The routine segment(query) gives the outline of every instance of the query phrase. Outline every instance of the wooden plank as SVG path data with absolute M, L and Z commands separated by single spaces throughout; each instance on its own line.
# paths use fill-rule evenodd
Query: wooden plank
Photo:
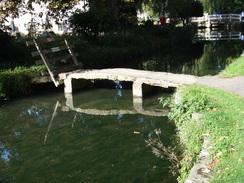
M 41 44 L 46 43 L 58 41 L 62 41 L 65 39 L 63 37 L 59 36 L 60 37 L 55 37 L 45 38 L 41 38 L 37 40 L 39 44 L 40 43 Z M 30 41 L 26 41 L 26 45 L 28 46 L 32 46 L 35 45 L 34 41 L 32 40 Z
M 49 62 L 51 63 L 52 62 L 62 61 L 60 60 L 72 58 L 73 57 L 69 54 L 65 54 L 67 55 L 63 55 L 49 58 Z M 78 55 L 77 53 L 76 55 Z
M 44 65 L 45 63 L 44 64 L 43 60 L 37 60 L 35 61 L 36 65 Z
M 49 48 L 51 49 L 46 49 L 42 50 L 44 54 L 47 54 L 52 53 L 57 51 L 55 49 L 59 48 L 59 52 L 60 51 L 68 50 L 68 47 L 66 45 L 62 45 L 64 46 Z M 31 53 L 33 57 L 38 56 L 40 55 L 38 51 L 35 51 Z M 71 45 L 72 48 L 74 48 L 74 45 Z
M 31 53 L 33 57 L 38 56 L 40 56 L 42 60 L 37 60 L 36 63 L 38 65 L 44 64 L 47 68 L 49 74 L 55 85 L 56 86 L 58 86 L 62 80 L 61 78 L 61 80 L 56 76 L 60 73 L 67 72 L 79 69 L 82 67 L 82 63 L 77 60 L 76 56 L 78 56 L 78 54 L 73 51 L 74 45 L 70 44 L 69 40 L 65 37 L 50 37 L 52 38 L 33 39 L 33 41 L 27 41 L 26 43 L 28 46 L 35 45 L 37 50 Z M 47 46 L 52 48 L 42 48 L 44 47 L 48 47 L 44 44 L 53 43 L 57 42 L 59 41 L 58 45 L 63 45 L 61 46 L 56 46 L 50 47 L 52 46 L 50 44 Z M 68 59 L 72 57 L 72 62 L 70 65 L 71 60 L 68 60 L 68 63 L 64 64 L 64 66 L 57 66 L 58 64 L 62 65 L 62 60 Z M 59 53 L 55 54 L 56 52 L 60 52 L 60 55 Z
M 72 58 L 72 56 L 68 54 L 64 55 L 55 57 L 49 58 L 48 59 L 50 63 L 52 62 L 61 61 L 63 59 L 67 59 Z M 35 61 L 36 65 L 41 65 L 46 64 L 42 61 L 44 60 L 37 60 Z M 75 53 L 76 56 L 78 56 L 78 53 Z
M 64 39 L 65 43 L 68 48 L 69 52 L 71 55 L 75 64 L 78 65 L 79 65 L 79 63 L 76 57 L 76 55 L 73 50 L 72 47 L 72 46 L 69 41 L 65 36 Z M 82 68 L 82 65 L 81 66 Z
M 33 39 L 33 43 L 34 42 L 37 49 L 42 59 L 46 66 L 51 78 L 53 81 L 56 87 L 59 85 L 59 81 L 55 79 L 57 78 L 54 77 L 53 71 L 52 73 L 53 69 L 53 68 L 48 61 L 47 57 L 45 55 L 42 51 L 40 44 L 35 40 L 37 39 Z
M 74 64 L 71 64 L 67 66 L 63 66 L 59 67 L 53 71 L 53 73 L 55 76 L 61 73 L 68 72 L 74 70 L 76 70 L 80 68 L 78 65 Z
M 28 46 L 32 46 L 36 44 L 33 42 L 33 40 L 30 41 L 26 41 L 26 45 Z

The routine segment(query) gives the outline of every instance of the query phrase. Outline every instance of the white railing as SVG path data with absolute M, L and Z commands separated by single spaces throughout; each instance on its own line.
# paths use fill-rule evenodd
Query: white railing
M 241 23 L 242 19 L 241 14 L 223 14 L 217 15 L 217 14 L 215 15 L 205 15 L 202 17 L 193 17 L 191 18 L 191 22 L 195 23 L 206 22 L 225 22 L 240 21 Z
M 204 33 L 197 33 L 196 35 L 199 39 L 210 40 L 237 40 L 242 39 L 242 35 L 241 32 L 222 32 L 224 33 L 218 32 L 208 32 Z

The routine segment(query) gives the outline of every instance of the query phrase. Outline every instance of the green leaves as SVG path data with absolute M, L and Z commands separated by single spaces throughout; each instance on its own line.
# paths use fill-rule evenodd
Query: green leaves
M 9 70 L 2 72 L 0 72 L 0 97 L 9 97 L 25 95 L 29 94 L 31 90 L 30 73 L 22 69 L 24 68 L 18 67 L 13 70 Z

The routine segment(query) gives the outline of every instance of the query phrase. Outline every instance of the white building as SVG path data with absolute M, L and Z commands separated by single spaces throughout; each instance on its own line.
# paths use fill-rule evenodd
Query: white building
M 41 4 L 41 5 L 33 3 L 33 6 L 34 10 L 21 16 L 17 18 L 7 18 L 7 21 L 5 22 L 5 26 L 9 26 L 11 29 L 10 33 L 14 33 L 18 32 L 25 35 L 32 34 L 41 34 L 44 30 L 52 31 L 57 34 L 61 34 L 66 33 L 70 31 L 68 21 L 68 17 L 64 18 L 61 22 L 56 23 L 55 19 L 46 16 L 48 11 L 47 6 L 46 4 Z M 75 7 L 71 10 L 74 11 L 78 9 L 83 9 L 84 4 L 83 1 L 79 4 L 74 6 Z

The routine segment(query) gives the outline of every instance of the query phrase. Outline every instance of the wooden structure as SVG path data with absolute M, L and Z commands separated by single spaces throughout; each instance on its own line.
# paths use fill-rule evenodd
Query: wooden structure
M 232 22 L 241 22 L 242 20 L 241 14 L 219 14 L 211 15 L 205 14 L 204 16 L 200 17 L 192 17 L 191 20 L 192 23 L 196 23 L 199 25 L 197 26 L 202 26 L 211 27 L 215 25 L 227 23 Z
M 176 74 L 161 72 L 146 71 L 133 69 L 117 68 L 112 69 L 90 70 L 80 70 L 82 64 L 77 60 L 76 55 L 73 50 L 74 46 L 70 43 L 67 37 L 52 37 L 48 38 L 44 38 L 34 39 L 31 41 L 27 41 L 27 46 L 35 45 L 37 51 L 32 52 L 32 56 L 36 57 L 37 56 L 41 57 L 41 60 L 36 61 L 37 64 L 45 64 L 52 80 L 57 87 L 60 83 L 64 83 L 64 91 L 67 96 L 72 93 L 72 79 L 100 80 L 103 79 L 115 81 L 122 81 L 133 82 L 133 96 L 134 104 L 139 103 L 141 106 L 141 99 L 138 100 L 138 98 L 142 98 L 142 85 L 145 84 L 153 86 L 157 86 L 166 88 L 171 87 L 176 87 L 180 86 L 184 84 L 188 84 L 195 83 L 195 77 L 190 75 Z
M 37 65 L 45 64 L 46 67 L 51 78 L 55 85 L 56 86 L 57 86 L 63 82 L 58 78 L 58 74 L 75 70 L 82 68 L 82 63 L 78 62 L 77 57 L 75 56 L 79 55 L 75 53 L 73 49 L 75 47 L 70 42 L 66 36 L 57 36 L 59 37 L 40 38 L 31 40 L 26 42 L 27 46 L 33 46 L 33 44 L 36 48 L 36 51 L 32 52 L 32 56 L 35 57 L 39 57 L 40 59 L 35 61 Z

